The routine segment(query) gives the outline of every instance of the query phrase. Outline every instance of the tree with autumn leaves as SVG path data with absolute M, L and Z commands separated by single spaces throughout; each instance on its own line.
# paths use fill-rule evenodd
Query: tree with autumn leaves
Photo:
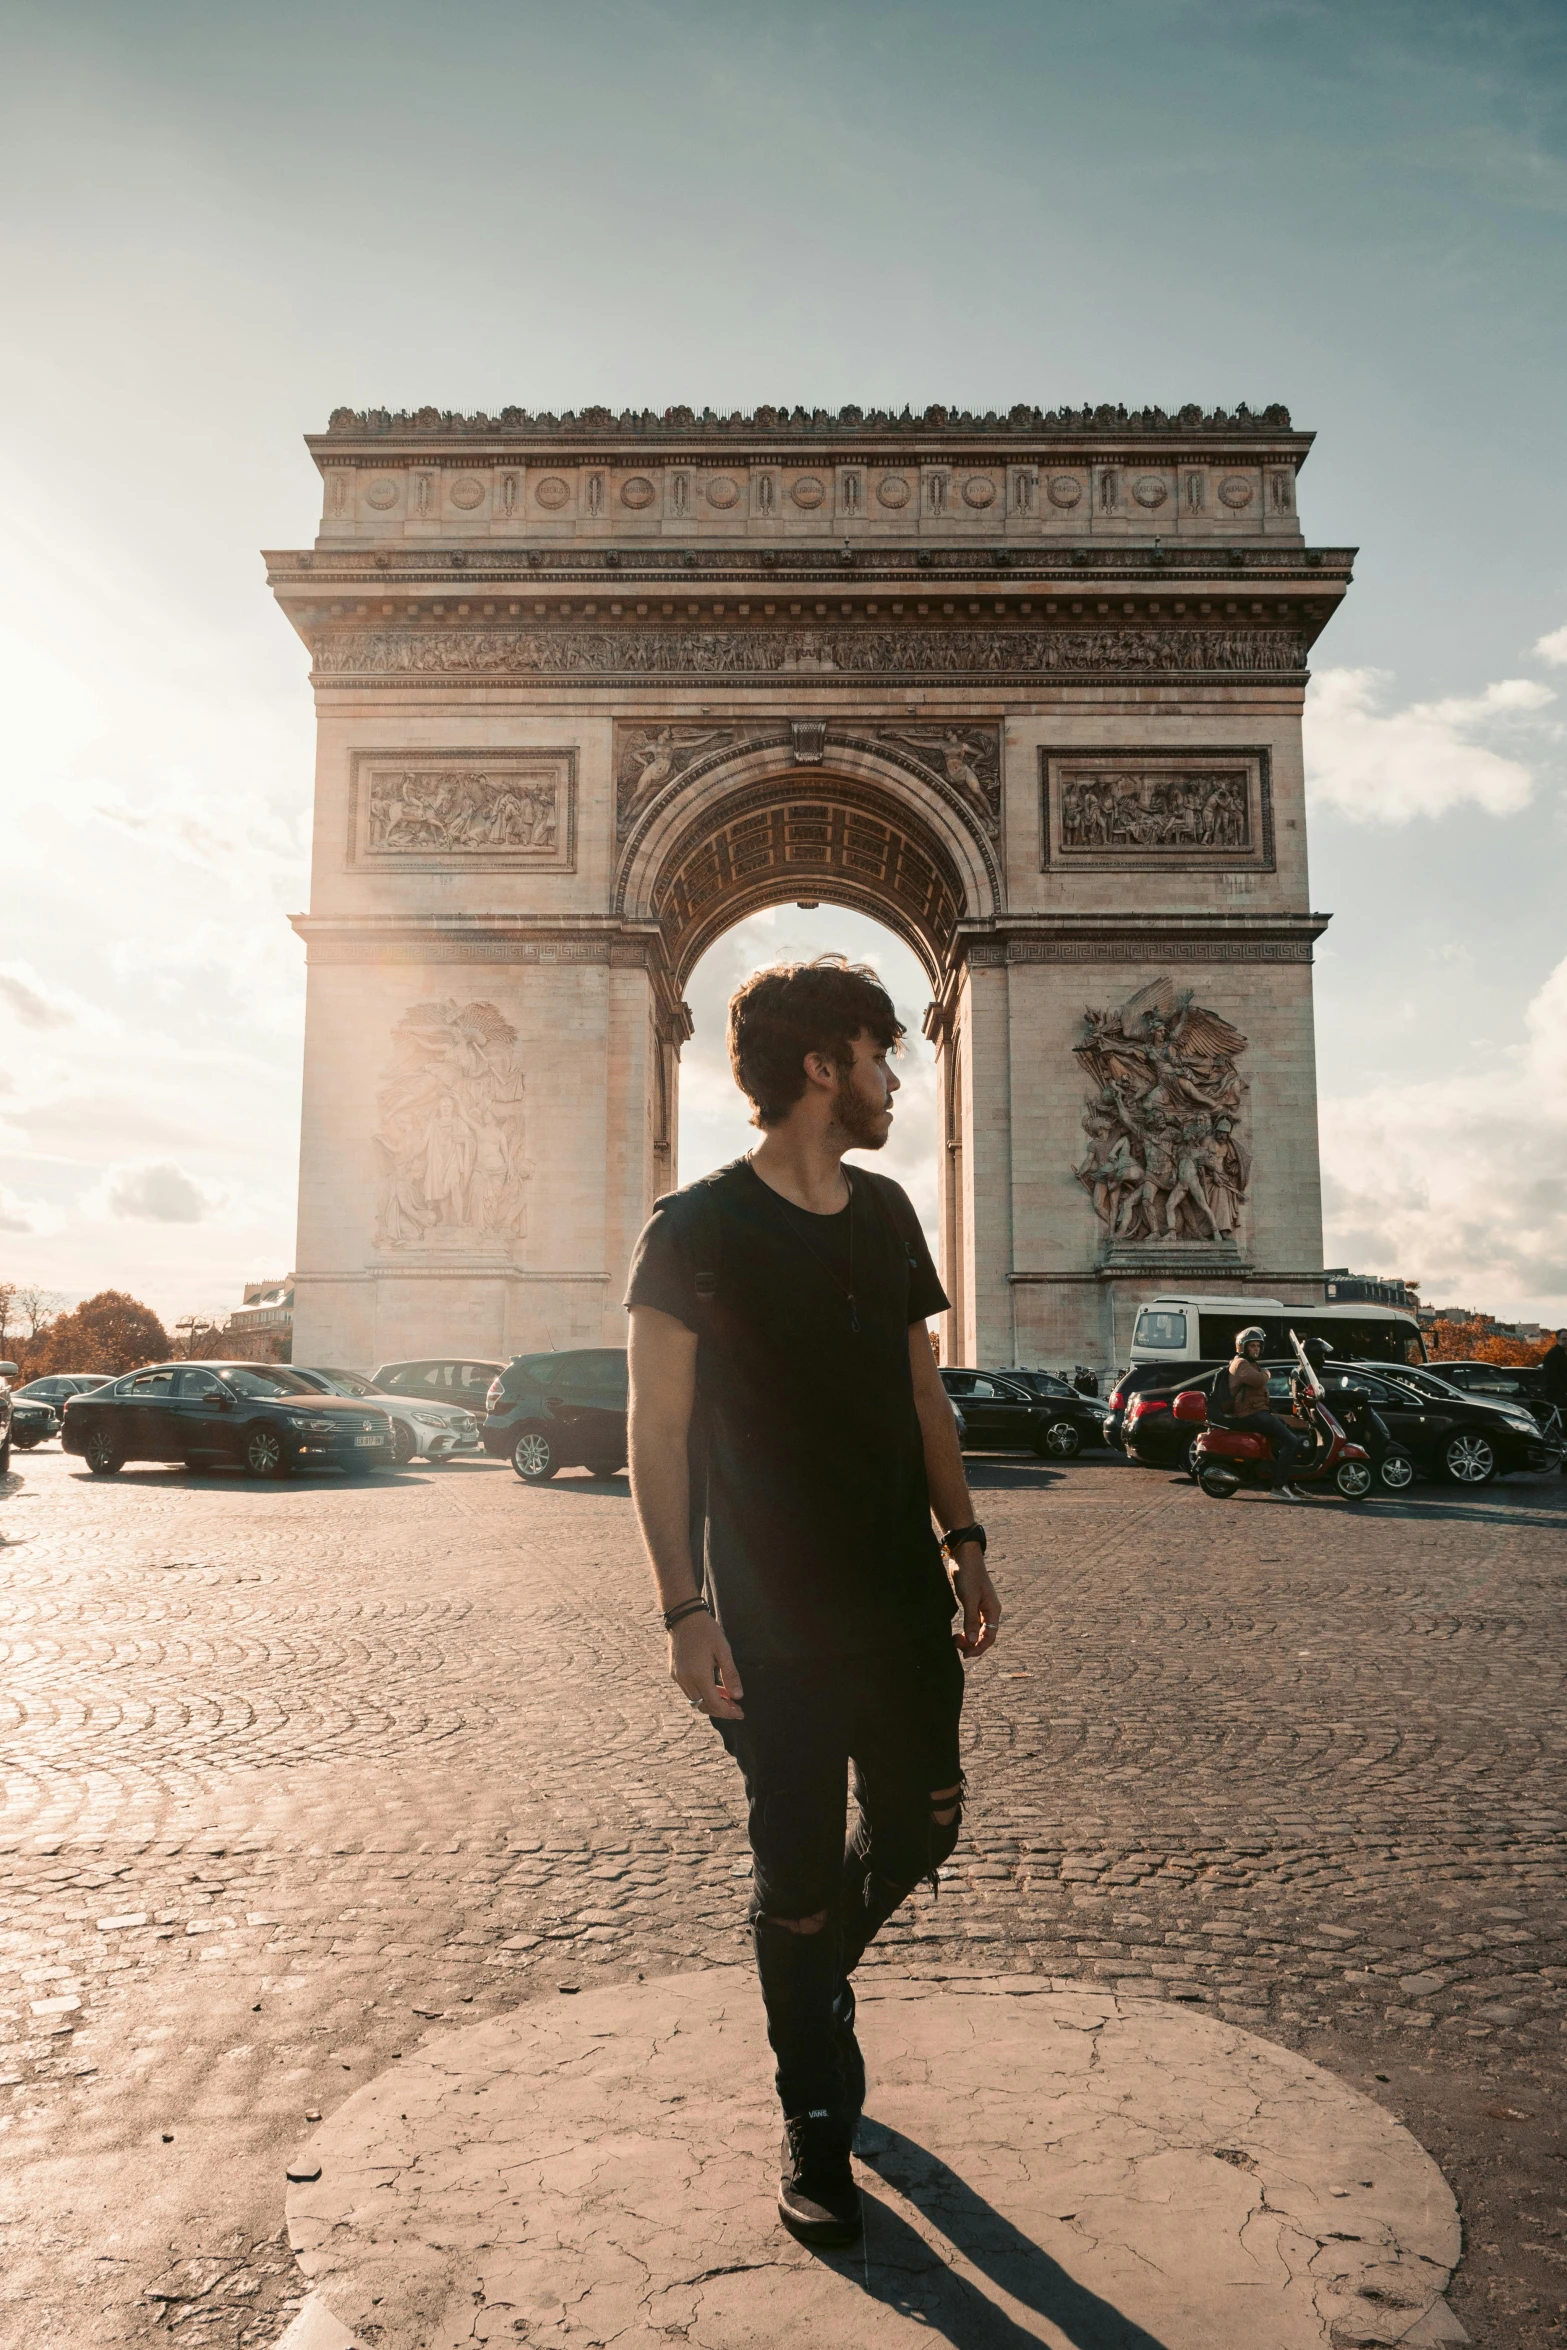
M 1553 1342 L 1550 1334 L 1535 1342 L 1494 1332 L 1483 1317 L 1476 1316 L 1460 1321 L 1438 1320 L 1424 1332 L 1429 1360 L 1435 1364 L 1443 1360 L 1491 1362 L 1500 1366 L 1529 1367 L 1540 1363 Z
M 169 1359 L 174 1351 L 168 1334 L 153 1310 L 122 1291 L 106 1290 L 68 1311 L 52 1312 L 46 1296 L 13 1283 L 0 1282 L 0 1357 L 17 1363 L 20 1382 L 57 1372 L 96 1372 L 118 1375 L 149 1362 Z

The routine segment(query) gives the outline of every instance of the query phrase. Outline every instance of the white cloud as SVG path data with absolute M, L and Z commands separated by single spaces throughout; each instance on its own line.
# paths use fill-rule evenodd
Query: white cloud
M 110 1168 L 101 1187 L 102 1202 L 112 1216 L 172 1224 L 191 1224 L 199 1222 L 219 1201 L 212 1191 L 171 1161 L 130 1167 Z
M 15 1192 L 0 1184 L 0 1233 L 23 1235 L 30 1234 L 36 1229 L 27 1205 Z
M 1534 646 L 1535 653 L 1554 665 L 1567 666 L 1567 625 L 1541 637 Z
M 1567 964 L 1564 958 L 1527 1006 L 1521 1040 L 1480 1069 L 1402 1085 L 1384 1082 L 1370 1092 L 1323 1103 L 1322 1132 L 1328 1261 L 1419 1279 L 1426 1299 L 1560 1321 L 1567 1292 Z
M 50 988 L 29 965 L 13 963 L 0 967 L 0 999 L 23 1024 L 35 1030 L 46 1030 L 70 1025 L 76 1017 L 75 1010 L 62 992 Z
M 1401 825 L 1418 816 L 1438 816 L 1468 802 L 1494 815 L 1514 814 L 1529 802 L 1536 777 L 1528 760 L 1494 749 L 1481 734 L 1540 725 L 1537 714 L 1556 699 L 1551 688 L 1527 679 L 1506 679 L 1487 686 L 1481 693 L 1385 709 L 1380 706 L 1392 681 L 1390 673 L 1370 668 L 1324 670 L 1315 677 L 1307 696 L 1305 738 L 1307 787 L 1315 804 L 1333 808 L 1357 821 Z

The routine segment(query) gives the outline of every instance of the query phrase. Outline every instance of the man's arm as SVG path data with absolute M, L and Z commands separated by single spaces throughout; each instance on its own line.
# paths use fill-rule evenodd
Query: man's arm
M 698 1596 L 698 1580 L 690 1551 L 688 1441 L 695 1396 L 697 1338 L 678 1318 L 650 1306 L 632 1307 L 629 1352 L 630 1396 L 628 1434 L 633 1500 L 663 1612 Z M 706 1611 L 692 1611 L 669 1634 L 669 1672 L 690 1702 L 717 1719 L 741 1719 L 741 1684 L 729 1646 L 719 1626 Z
M 952 1405 L 941 1382 L 925 1324 L 911 1323 L 908 1335 L 915 1404 L 921 1426 L 927 1481 L 932 1507 L 943 1529 L 974 1523 L 974 1510 L 966 1479 Z M 994 1646 L 1001 1617 L 1001 1606 L 985 1564 L 985 1555 L 976 1542 L 961 1545 L 952 1572 L 953 1587 L 963 1612 L 963 1629 L 953 1637 L 964 1654 L 978 1656 Z

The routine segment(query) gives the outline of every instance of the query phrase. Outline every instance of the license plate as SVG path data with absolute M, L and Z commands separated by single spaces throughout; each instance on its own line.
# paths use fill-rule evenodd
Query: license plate
M 357 1448 L 379 1448 L 384 1440 L 374 1435 L 362 1435 L 354 1438 L 354 1443 Z

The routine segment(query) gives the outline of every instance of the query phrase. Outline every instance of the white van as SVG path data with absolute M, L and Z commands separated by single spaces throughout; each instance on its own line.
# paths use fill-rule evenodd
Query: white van
M 1131 1364 L 1168 1362 L 1174 1370 L 1198 1362 L 1214 1363 L 1232 1358 L 1236 1332 L 1253 1324 L 1266 1331 L 1264 1358 L 1272 1360 L 1289 1356 L 1289 1332 L 1322 1338 L 1336 1354 L 1347 1359 L 1418 1363 L 1426 1360 L 1418 1322 L 1409 1311 L 1360 1303 L 1325 1305 L 1288 1305 L 1276 1298 L 1182 1293 L 1158 1297 L 1138 1311 L 1130 1354 Z

